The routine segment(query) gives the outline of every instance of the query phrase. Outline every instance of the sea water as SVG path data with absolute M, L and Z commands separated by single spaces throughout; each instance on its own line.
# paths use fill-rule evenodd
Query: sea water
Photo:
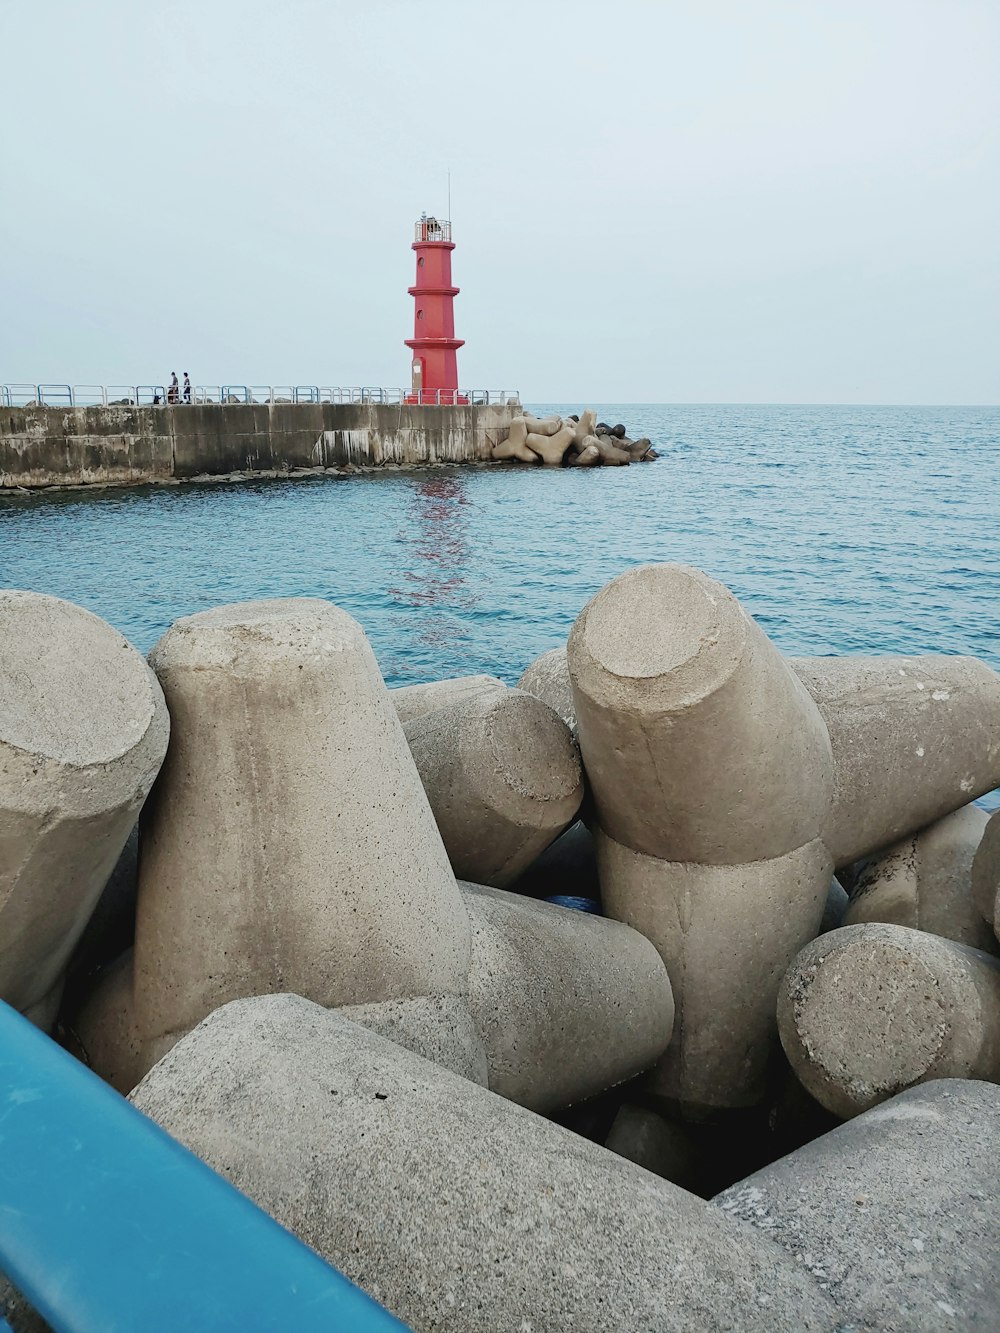
M 660 459 L 623 468 L 462 467 L 332 478 L 0 495 L 0 584 L 67 597 L 106 618 L 146 652 L 174 619 L 223 603 L 265 597 L 313 596 L 331 599 L 364 625 L 388 683 L 397 685 L 457 674 L 491 672 L 512 683 L 534 656 L 563 642 L 581 606 L 607 581 L 629 567 L 649 561 L 684 561 L 729 585 L 782 650 L 797 654 L 973 653 L 1000 669 L 1000 408 L 598 405 L 599 418 L 654 440 Z M 534 404 L 537 412 L 578 410 L 586 404 Z

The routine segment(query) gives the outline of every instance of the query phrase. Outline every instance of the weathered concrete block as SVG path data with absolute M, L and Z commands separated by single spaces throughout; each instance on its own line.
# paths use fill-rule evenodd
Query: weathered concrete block
M 974 857 L 971 872 L 971 893 L 975 907 L 986 922 L 991 925 L 996 935 L 1000 939 L 1000 809 L 990 815 Z
M 954 1328 L 996 1328 L 1000 1322 L 1000 1281 L 996 1259 L 1000 1246 L 1000 1189 L 995 1157 L 1000 1136 L 1000 1090 L 987 1083 L 947 1078 L 904 1092 L 724 1191 L 714 1202 L 730 1216 L 752 1224 L 782 1247 L 830 1293 L 853 1328 L 932 1333 Z
M 568 728 L 552 709 L 520 690 L 508 690 L 501 694 L 480 695 L 408 722 L 404 731 L 456 875 L 472 882 L 504 887 L 514 881 L 541 851 L 573 821 L 583 797 L 583 782 L 578 750 Z
M 676 564 L 634 569 L 614 580 L 584 608 L 569 636 L 568 655 L 580 742 L 596 808 L 599 870 L 605 910 L 643 932 L 658 946 L 673 981 L 678 1012 L 676 1034 L 650 1086 L 688 1112 L 751 1104 L 763 1095 L 765 1070 L 776 1039 L 773 1005 L 781 975 L 797 951 L 819 930 L 832 866 L 819 835 L 830 801 L 833 769 L 829 741 L 816 707 L 785 661 L 728 590 L 698 571 Z
M 451 1329 L 474 1333 L 529 1327 L 536 1333 L 705 1329 L 833 1330 L 837 1311 L 813 1278 L 767 1238 L 689 1195 L 500 1097 L 296 996 L 273 996 L 226 1005 L 173 1049 L 132 1094 L 135 1104 L 416 1330 Z
M 143 1040 L 154 1054 L 227 999 L 292 986 L 327 1006 L 465 993 L 469 959 L 469 929 L 464 907 L 393 705 L 362 630 L 346 613 L 319 599 L 287 599 L 225 606 L 176 622 L 150 654 L 175 721 L 172 743 L 142 829 L 136 940 L 136 1013 Z
M 779 858 L 730 866 L 670 862 L 638 853 L 612 840 L 599 828 L 594 831 L 605 913 L 632 926 L 656 946 L 672 978 L 677 1015 L 673 1040 L 647 1082 L 648 1089 L 684 1114 L 696 1117 L 709 1110 L 754 1105 L 764 1098 L 769 1064 L 777 1041 L 775 998 L 789 962 L 819 931 L 830 883 L 830 857 L 818 839 Z
M 621 466 L 628 465 L 631 460 L 628 451 L 618 447 L 611 435 L 596 435 L 587 438 L 585 442 L 585 448 L 596 448 L 600 456 L 602 464 L 606 466 Z
M 535 696 L 550 707 L 559 715 L 575 735 L 576 729 L 575 707 L 567 660 L 567 651 L 564 644 L 541 655 L 525 669 L 517 683 L 517 688 Z
M 926 931 L 987 952 L 998 953 L 998 942 L 991 928 L 985 924 L 972 898 L 972 864 L 989 818 L 986 812 L 970 804 L 896 844 L 865 866 L 852 893 L 843 924 L 849 925 L 871 922 L 892 923 Z
M 580 415 L 577 421 L 573 423 L 574 427 L 574 439 L 571 447 L 578 453 L 582 453 L 587 447 L 586 442 L 589 436 L 595 434 L 596 412 L 591 409 L 586 409 Z
M 638 567 L 614 579 L 585 606 L 569 634 L 568 655 L 581 746 L 592 784 L 599 822 L 607 835 L 639 852 L 666 860 L 736 865 L 783 855 L 819 837 L 827 812 L 832 784 L 832 760 L 828 738 L 815 705 L 776 648 L 726 588 L 694 568 L 670 564 Z
M 489 1086 L 489 1064 L 479 1027 L 464 996 L 421 996 L 417 997 L 340 1007 L 338 1013 L 401 1046 L 465 1078 L 484 1086 Z
M 577 467 L 590 467 L 600 465 L 601 459 L 600 449 L 594 444 L 586 444 L 570 458 L 569 465 Z
M 114 867 L 166 752 L 170 722 L 161 689 L 144 660 L 122 635 L 98 617 L 59 598 L 4 589 L 0 593 L 0 997 L 44 1027 L 54 1020 L 67 962 Z
M 670 981 L 656 949 L 644 937 L 620 923 L 475 884 L 460 884 L 473 932 L 469 1006 L 485 1043 L 491 1090 L 536 1111 L 564 1106 L 597 1094 L 649 1068 L 667 1047 L 673 1027 L 674 1007 Z
M 916 1084 L 939 1078 L 970 1077 L 1000 1082 L 1000 962 L 989 955 L 925 932 L 894 925 L 869 923 L 841 928 L 814 940 L 799 953 L 781 983 L 776 1012 L 782 1045 L 798 1078 L 817 1101 L 841 1117 L 851 1117 Z
M 538 461 L 538 457 L 526 444 L 528 425 L 524 418 L 514 418 L 511 422 L 507 437 L 492 447 L 490 456 L 496 461 L 515 459 L 533 464 Z
M 564 456 L 575 437 L 575 423 L 570 423 L 555 432 L 537 433 L 530 430 L 526 438 L 526 445 L 542 459 L 543 463 L 550 466 L 560 466 Z
M 929 656 L 851 658 L 789 658 L 790 665 L 809 690 L 829 730 L 834 762 L 834 795 L 822 833 L 838 867 L 889 846 L 1000 785 L 1000 676 L 983 662 L 967 657 Z
M 404 724 L 448 706 L 474 698 L 492 696 L 504 692 L 508 687 L 499 678 L 484 674 L 446 679 L 390 689 L 390 697 L 400 721 Z
M 523 417 L 528 433 L 540 436 L 555 436 L 563 427 L 563 420 L 558 416 L 551 416 L 543 419 L 539 419 L 526 412 Z M 572 423 L 574 431 L 576 423 Z

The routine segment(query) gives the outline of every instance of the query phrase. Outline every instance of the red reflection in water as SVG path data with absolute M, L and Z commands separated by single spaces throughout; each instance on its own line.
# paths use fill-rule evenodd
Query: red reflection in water
M 462 480 L 453 476 L 438 476 L 415 483 L 410 514 L 412 524 L 399 533 L 398 541 L 410 548 L 412 558 L 402 572 L 401 584 L 388 589 L 389 594 L 409 606 L 425 608 L 440 607 L 455 611 L 472 609 L 477 600 L 466 584 L 469 549 L 467 538 L 469 503 Z M 446 615 L 425 618 L 419 636 L 420 642 L 438 644 L 455 639 L 455 623 Z

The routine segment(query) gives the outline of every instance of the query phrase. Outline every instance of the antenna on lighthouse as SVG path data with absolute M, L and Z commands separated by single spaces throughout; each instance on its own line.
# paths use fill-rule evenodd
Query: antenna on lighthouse
M 449 222 L 452 218 L 451 201 L 451 179 L 450 168 L 447 173 L 447 191 L 448 213 Z

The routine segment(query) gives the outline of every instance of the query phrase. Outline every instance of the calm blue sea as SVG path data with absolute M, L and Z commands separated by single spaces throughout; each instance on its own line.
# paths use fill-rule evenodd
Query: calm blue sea
M 226 601 L 307 594 L 332 599 L 363 623 L 390 685 L 449 675 L 488 671 L 513 682 L 529 660 L 562 641 L 585 600 L 613 576 L 638 562 L 680 560 L 701 567 L 730 586 L 782 648 L 795 654 L 968 652 L 1000 665 L 1000 408 L 602 405 L 599 418 L 652 438 L 662 454 L 658 462 L 607 470 L 467 469 L 335 479 L 0 496 L 0 584 L 55 593 L 105 616 L 145 652 L 174 619 Z M 535 410 L 577 411 L 581 405 L 535 404 Z

